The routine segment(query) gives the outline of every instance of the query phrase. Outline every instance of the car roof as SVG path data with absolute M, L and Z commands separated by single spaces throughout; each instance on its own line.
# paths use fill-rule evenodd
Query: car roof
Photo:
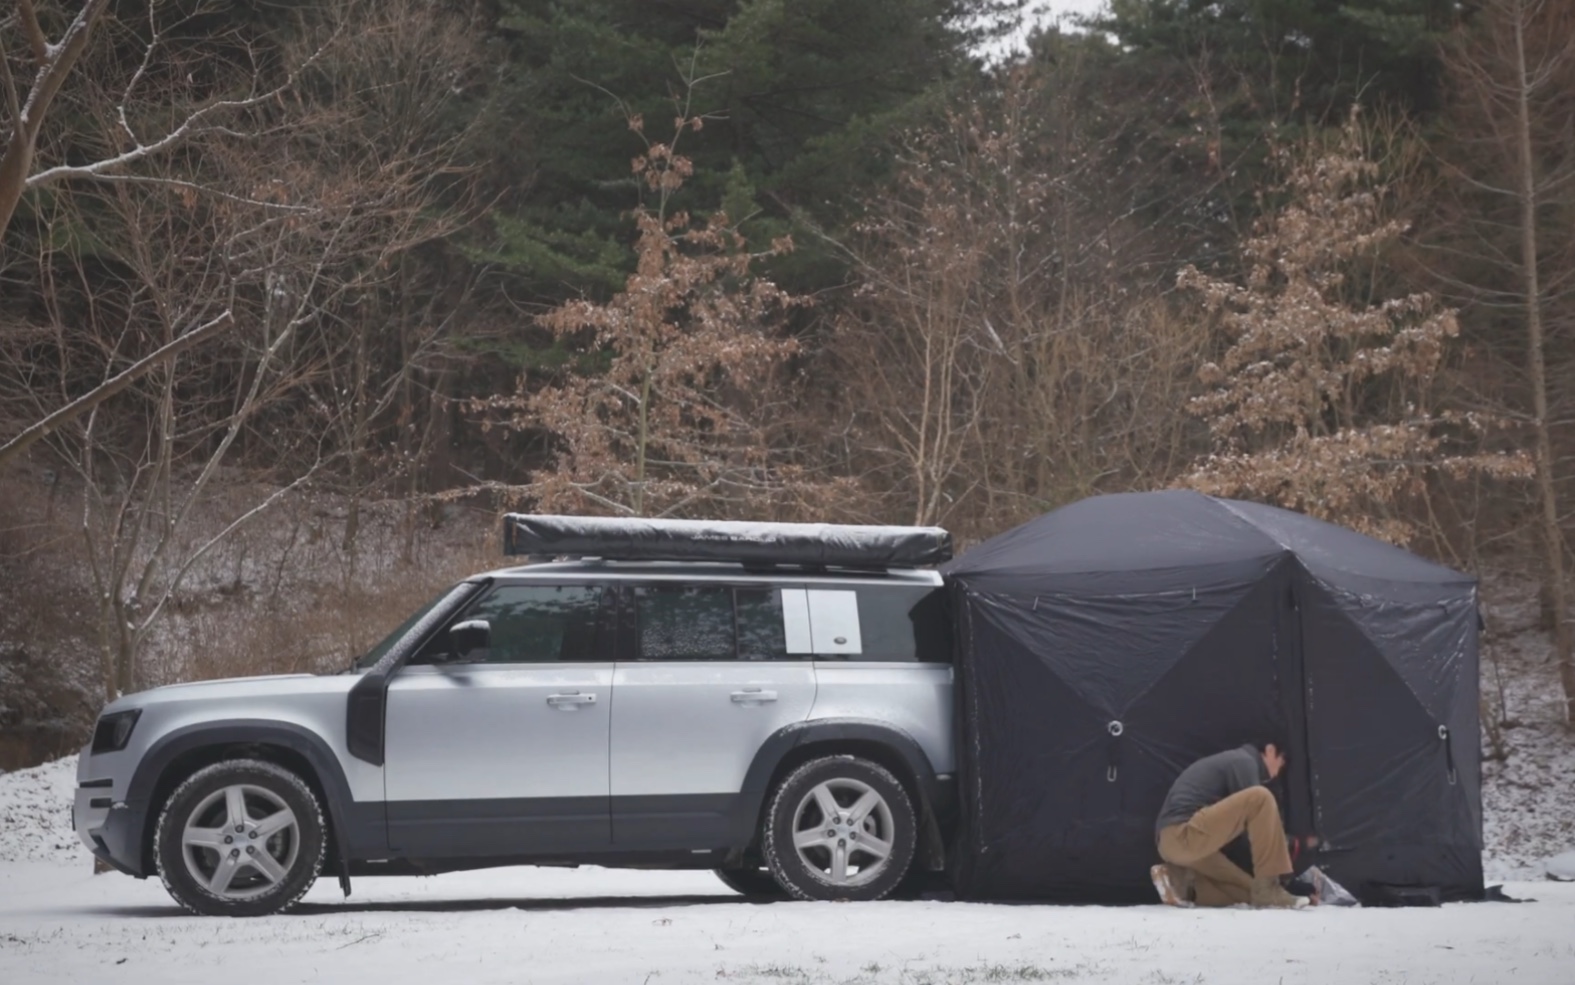
M 765 568 L 725 562 L 621 561 L 583 559 L 579 560 L 546 562 L 497 569 L 473 577 L 513 582 L 525 582 L 545 579 L 659 581 L 719 581 L 768 584 L 888 584 L 939 587 L 943 578 L 936 570 L 911 568 L 863 569 L 825 569 L 788 566 Z

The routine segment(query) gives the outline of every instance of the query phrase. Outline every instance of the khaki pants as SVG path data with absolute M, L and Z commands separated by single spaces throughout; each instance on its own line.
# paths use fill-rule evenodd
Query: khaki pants
M 1256 786 L 1237 793 L 1195 813 L 1187 822 L 1168 826 L 1159 832 L 1158 847 L 1161 858 L 1169 864 L 1193 870 L 1196 903 L 1200 906 L 1226 906 L 1249 902 L 1252 877 L 1224 856 L 1220 850 L 1245 831 L 1251 844 L 1254 875 L 1261 878 L 1279 877 L 1292 871 L 1284 830 L 1275 798 L 1266 787 Z

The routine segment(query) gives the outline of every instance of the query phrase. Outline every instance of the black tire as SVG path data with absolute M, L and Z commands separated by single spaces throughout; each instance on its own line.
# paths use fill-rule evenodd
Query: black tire
M 720 881 L 731 889 L 750 899 L 765 899 L 780 900 L 788 898 L 787 894 L 777 882 L 767 867 L 756 865 L 756 866 L 732 869 L 715 869 L 714 873 Z
M 907 791 L 889 770 L 873 762 L 846 754 L 813 759 L 791 772 L 775 790 L 764 824 L 763 855 L 774 878 L 791 896 L 804 900 L 879 900 L 889 895 L 901 884 L 915 858 L 917 818 Z M 854 807 L 864 791 L 876 794 L 884 809 L 876 808 L 848 828 L 846 814 L 828 820 L 819 806 L 814 791 L 828 784 L 840 811 Z M 802 851 L 795 846 L 795 828 L 804 820 L 806 832 L 825 824 L 827 831 L 837 833 L 822 846 L 811 846 Z M 858 863 L 859 871 L 840 884 L 833 879 L 832 845 L 843 847 L 848 864 Z M 885 844 L 889 849 L 881 862 L 858 844 L 860 834 L 867 844 Z
M 326 826 L 320 805 L 309 786 L 297 774 L 270 762 L 252 759 L 226 760 L 198 771 L 178 786 L 165 803 L 156 825 L 155 862 L 164 887 L 175 900 L 192 913 L 219 916 L 257 916 L 278 913 L 297 902 L 313 884 L 321 868 L 326 846 Z M 232 797 L 238 797 L 243 823 L 234 826 Z M 212 888 L 222 879 L 224 885 L 218 893 Z M 188 829 L 196 841 L 187 845 Z

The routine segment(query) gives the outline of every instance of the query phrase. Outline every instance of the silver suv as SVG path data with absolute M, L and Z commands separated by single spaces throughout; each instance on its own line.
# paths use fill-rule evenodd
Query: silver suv
M 939 573 L 885 562 L 905 557 L 855 538 L 851 554 L 842 531 L 910 530 L 793 525 L 702 525 L 678 523 L 657 548 L 595 529 L 572 550 L 547 537 L 552 553 L 575 558 L 500 570 L 468 579 L 419 610 L 343 675 L 263 677 L 176 685 L 123 697 L 106 706 L 80 759 L 74 825 L 94 855 L 138 879 L 157 873 L 174 899 L 197 913 L 236 915 L 275 913 L 300 899 L 322 870 L 337 874 L 347 896 L 352 875 L 429 873 L 526 863 L 715 869 L 725 883 L 749 895 L 785 893 L 801 899 L 876 900 L 942 865 L 953 800 L 951 629 Z M 521 554 L 544 542 L 519 533 L 521 524 L 558 519 L 510 516 L 509 543 Z M 778 551 L 775 530 L 833 550 Z

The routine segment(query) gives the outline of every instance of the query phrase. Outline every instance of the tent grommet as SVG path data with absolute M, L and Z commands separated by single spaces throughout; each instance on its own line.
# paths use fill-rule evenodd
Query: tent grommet
M 1112 720 L 1107 726 L 1107 730 L 1112 737 L 1120 737 L 1124 732 L 1124 724 L 1118 720 Z

